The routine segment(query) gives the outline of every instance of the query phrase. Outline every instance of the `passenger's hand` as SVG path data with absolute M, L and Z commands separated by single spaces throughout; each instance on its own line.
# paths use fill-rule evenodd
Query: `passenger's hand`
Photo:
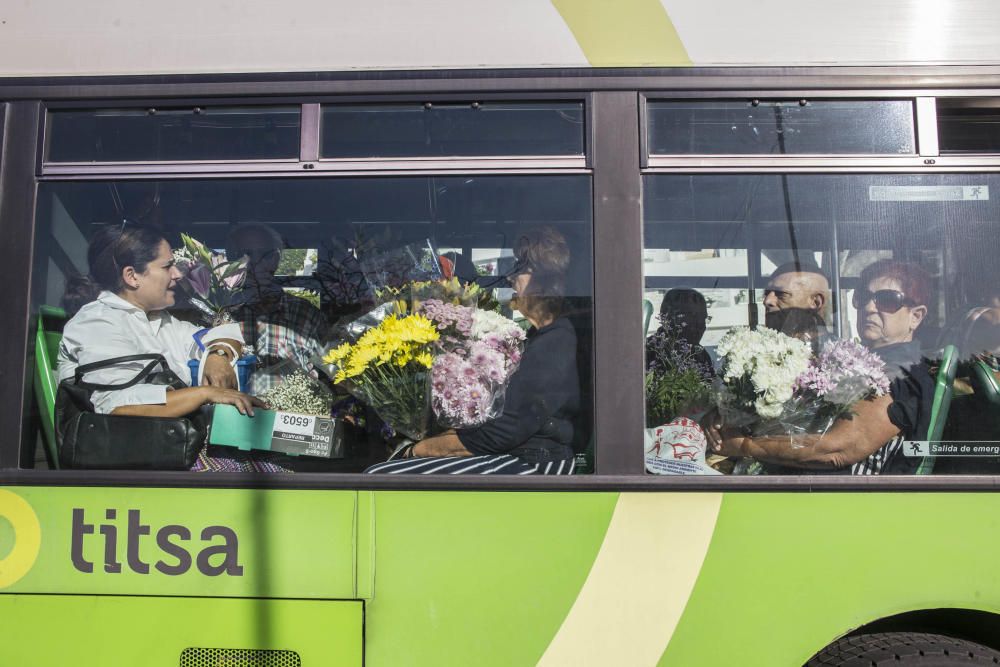
M 715 452 L 717 446 L 721 441 L 722 420 L 718 409 L 713 407 L 700 419 L 700 425 L 704 433 L 711 451 Z
M 226 358 L 217 354 L 208 354 L 202 359 L 205 364 L 205 370 L 203 378 L 203 384 L 214 387 L 229 389 L 238 389 L 238 384 L 236 374 L 234 369 Z
M 721 437 L 715 446 L 712 447 L 712 452 L 723 456 L 738 457 L 747 456 L 746 452 L 747 442 L 749 438 L 738 431 L 734 429 L 723 429 L 721 433 Z
M 258 398 L 235 390 L 216 387 L 204 387 L 206 394 L 206 402 L 210 404 L 225 404 L 234 406 L 241 414 L 250 416 L 254 415 L 253 407 L 259 407 L 263 408 L 267 405 Z

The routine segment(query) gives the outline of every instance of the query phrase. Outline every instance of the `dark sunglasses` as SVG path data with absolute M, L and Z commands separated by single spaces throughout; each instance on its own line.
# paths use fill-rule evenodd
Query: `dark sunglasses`
M 518 261 L 503 275 L 508 281 L 512 281 L 518 275 L 527 273 L 531 273 L 531 269 L 528 263 L 523 261 Z
M 915 301 L 907 297 L 903 292 L 889 289 L 878 290 L 874 292 L 869 291 L 865 289 L 859 289 L 854 292 L 852 299 L 853 306 L 857 309 L 864 307 L 868 302 L 873 300 L 877 311 L 892 314 L 897 312 L 904 306 L 911 307 L 916 305 Z

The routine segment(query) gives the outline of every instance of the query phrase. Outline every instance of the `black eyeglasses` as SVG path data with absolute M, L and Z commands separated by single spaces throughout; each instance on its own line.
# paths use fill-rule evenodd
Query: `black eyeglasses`
M 857 309 L 864 307 L 870 301 L 874 300 L 875 306 L 878 311 L 891 314 L 898 312 L 903 306 L 912 307 L 917 303 L 900 291 L 888 289 L 879 290 L 872 292 L 865 289 L 859 289 L 854 292 L 852 299 L 853 306 Z
M 512 281 L 518 275 L 527 273 L 531 273 L 531 269 L 528 263 L 524 261 L 518 261 L 503 275 L 508 281 Z

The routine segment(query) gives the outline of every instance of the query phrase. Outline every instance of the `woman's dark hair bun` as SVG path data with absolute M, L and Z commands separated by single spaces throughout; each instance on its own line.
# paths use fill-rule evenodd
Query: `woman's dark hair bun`
M 102 289 L 119 294 L 125 289 L 122 274 L 124 267 L 132 266 L 137 273 L 144 273 L 148 269 L 148 264 L 156 258 L 161 244 L 165 239 L 163 234 L 155 228 L 134 224 L 115 224 L 100 226 L 90 240 L 88 250 L 89 275 L 78 274 L 67 278 L 63 302 L 64 306 L 69 313 L 74 313 L 87 303 L 96 299 Z

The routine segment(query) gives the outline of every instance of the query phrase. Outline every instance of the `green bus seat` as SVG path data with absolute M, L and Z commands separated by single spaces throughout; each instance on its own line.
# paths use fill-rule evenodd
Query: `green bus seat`
M 975 359 L 971 366 L 969 374 L 969 380 L 975 395 L 981 403 L 987 406 L 1000 406 L 1000 384 L 991 368 L 983 360 Z
M 644 336 L 648 335 L 648 331 L 653 313 L 653 306 L 650 300 L 643 299 L 643 316 Z
M 932 403 L 931 415 L 927 438 L 930 441 L 941 441 L 953 396 L 955 379 L 958 367 L 958 348 L 954 345 L 946 345 L 942 350 L 940 363 L 935 380 L 935 391 Z M 925 457 L 918 468 L 916 475 L 927 475 L 932 473 L 934 464 L 934 457 Z
M 65 311 L 60 308 L 44 305 L 39 307 L 38 321 L 35 342 L 35 358 L 34 391 L 38 406 L 45 444 L 50 466 L 59 468 L 54 422 L 54 411 L 56 392 L 58 385 L 57 366 L 58 350 L 62 335 L 61 330 L 67 318 Z

